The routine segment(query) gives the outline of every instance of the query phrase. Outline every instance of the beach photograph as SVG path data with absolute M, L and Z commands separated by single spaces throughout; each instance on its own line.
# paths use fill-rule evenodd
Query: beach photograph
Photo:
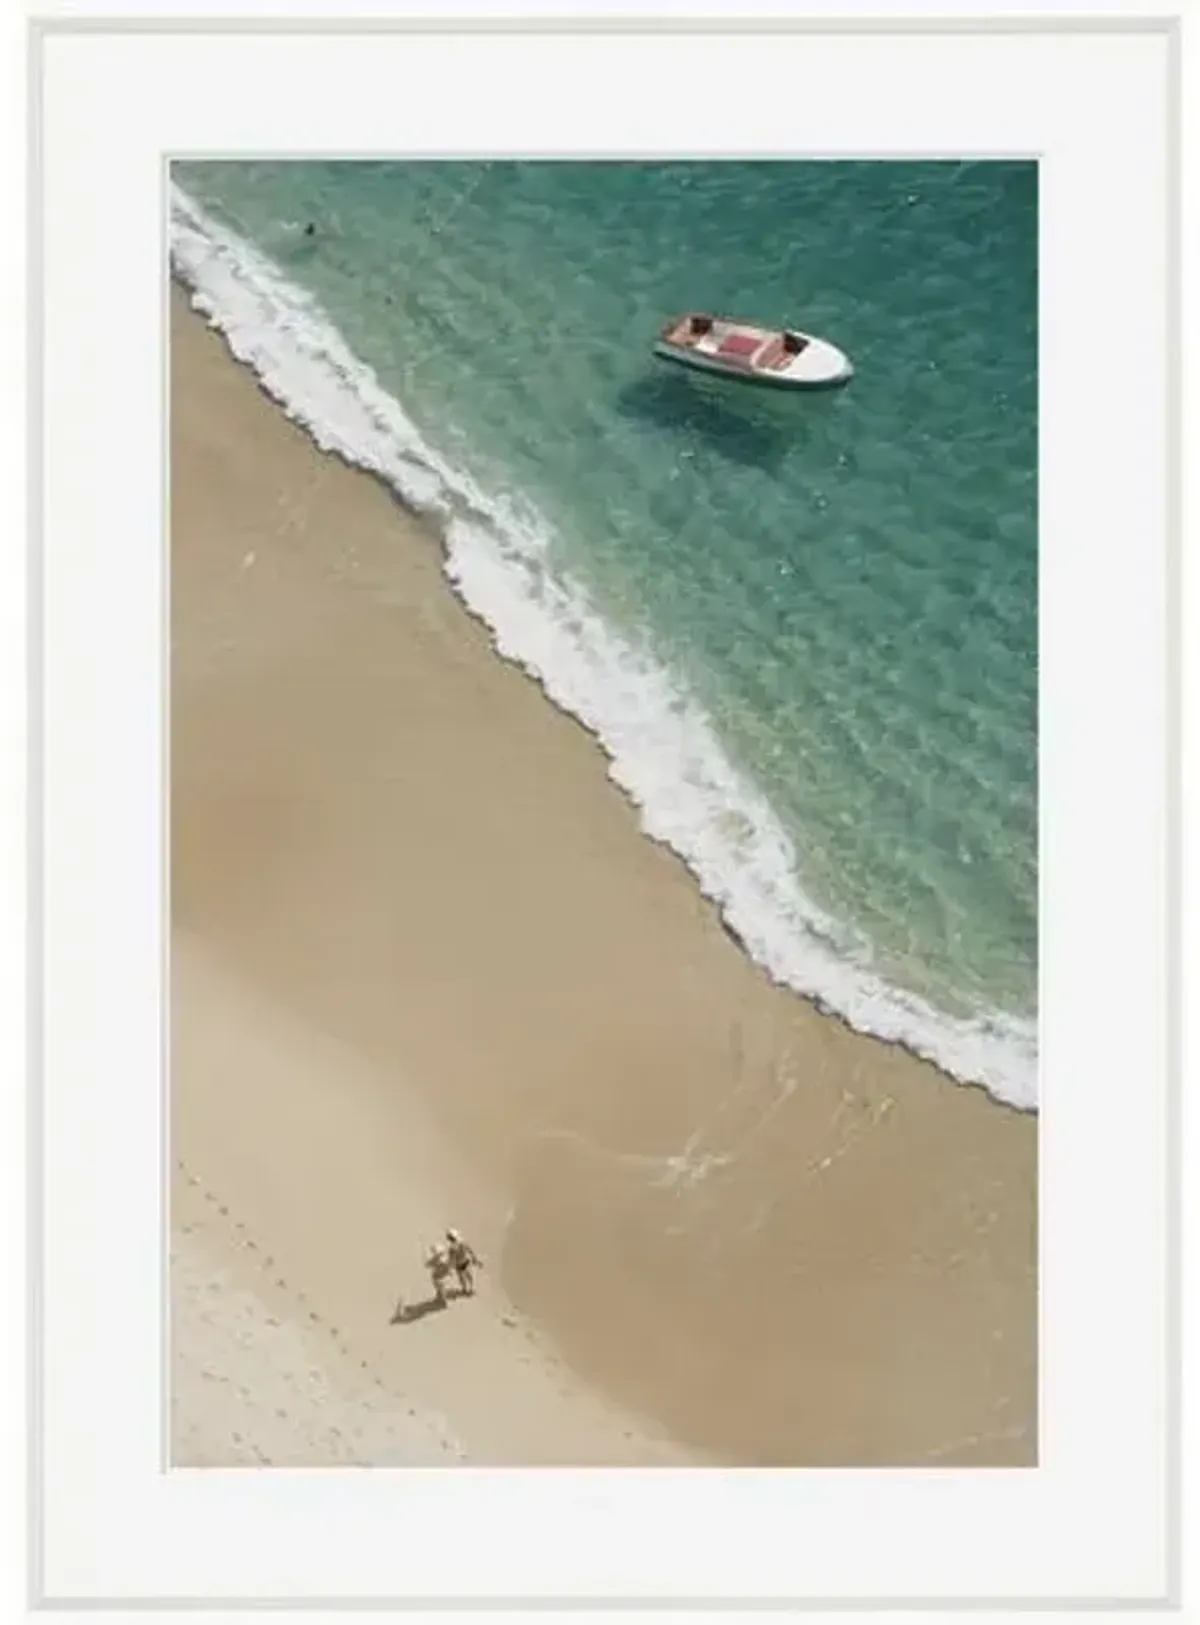
M 165 177 L 169 536 L 168 1464 L 173 1467 L 1029 1468 L 1038 1466 L 1038 165 L 1030 160 L 237 159 L 173 161 Z

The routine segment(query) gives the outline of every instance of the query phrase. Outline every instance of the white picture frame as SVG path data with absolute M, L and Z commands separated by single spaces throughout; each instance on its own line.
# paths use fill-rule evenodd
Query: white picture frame
M 240 31 L 229 23 L 40 21 L 34 39 L 33 615 L 35 827 L 32 1224 L 35 1278 L 35 1597 L 44 1604 L 368 1606 L 679 1605 L 723 1600 L 739 1607 L 1162 1601 L 1177 1582 L 1175 1315 L 1178 1087 L 1171 940 L 1173 680 L 1180 650 L 1168 600 L 1178 576 L 1178 41 L 1173 28 L 1129 13 L 1100 23 L 896 20 L 894 34 L 843 24 L 684 18 L 628 29 L 616 23 L 459 27 L 446 12 L 436 33 L 393 18 L 375 34 L 352 24 Z M 1056 335 L 1042 371 L 1044 1013 L 1042 1146 L 1043 1438 L 1040 1468 L 1018 1473 L 497 1473 L 409 1474 L 162 1472 L 164 643 L 129 631 L 161 624 L 165 575 L 163 420 L 164 160 L 179 154 L 493 150 L 1038 154 L 1042 164 L 1042 330 Z M 705 137 L 698 98 L 654 110 L 654 44 L 669 27 L 675 51 L 718 36 L 854 59 L 858 106 L 830 91 L 843 77 L 819 71 L 798 115 L 752 106 Z M 1087 356 L 1087 331 L 1117 305 L 1142 315 L 1137 373 L 1114 399 Z M 648 76 L 620 135 L 588 82 L 599 39 L 628 51 L 625 77 Z M 539 51 L 554 57 L 552 106 L 526 95 L 488 104 L 488 56 L 501 40 L 518 73 L 537 73 Z M 408 59 L 404 109 L 377 95 L 319 95 L 332 51 L 341 58 L 336 82 L 385 88 L 398 44 Z M 1105 914 L 1125 947 L 1119 994 L 1094 923 L 1096 875 L 1121 851 Z M 1076 724 L 1091 705 L 1110 719 L 1107 747 L 1121 774 Z M 475 1530 L 470 1575 L 453 1564 L 453 1519 Z M 1087 534 L 1087 614 L 1078 613 L 1080 560 L 1068 538 Z M 898 49 L 909 53 L 904 104 L 889 90 Z M 1135 1112 L 1123 1091 L 1139 1071 L 1146 1081 Z M 103 518 L 119 511 L 124 535 L 117 549 Z M 1119 627 L 1128 663 L 1112 659 Z

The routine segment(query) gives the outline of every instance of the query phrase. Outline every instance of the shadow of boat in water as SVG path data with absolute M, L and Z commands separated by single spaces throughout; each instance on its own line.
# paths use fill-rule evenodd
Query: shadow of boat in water
M 795 421 L 781 422 L 776 414 L 779 407 L 793 402 L 733 404 L 728 392 L 738 386 L 723 380 L 709 380 L 673 371 L 642 375 L 618 392 L 616 404 L 621 415 L 679 435 L 696 435 L 719 455 L 742 466 L 759 468 L 774 476 L 799 436 Z

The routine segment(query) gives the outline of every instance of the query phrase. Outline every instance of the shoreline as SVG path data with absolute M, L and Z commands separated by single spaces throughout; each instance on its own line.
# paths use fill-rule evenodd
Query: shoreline
M 757 789 L 734 768 L 702 711 L 680 692 L 652 654 L 601 620 L 582 591 L 543 577 L 537 551 L 514 541 L 509 524 L 464 468 L 450 465 L 429 446 L 401 402 L 386 392 L 323 314 L 310 317 L 304 299 L 278 268 L 220 225 L 175 183 L 172 195 L 172 273 L 254 377 L 265 397 L 338 461 L 372 475 L 406 514 L 434 532 L 455 597 L 484 627 L 498 654 L 532 676 L 546 697 L 598 742 L 617 786 L 632 800 L 643 831 L 675 851 L 739 945 L 774 980 L 857 1032 L 897 1047 L 1018 1110 L 1036 1110 L 1036 1030 L 1034 1021 L 995 1009 L 952 1016 L 921 995 L 885 980 L 854 956 L 821 946 L 823 910 L 798 888 L 792 863 L 779 861 L 789 839 Z M 654 717 L 665 753 L 675 759 L 674 794 L 663 800 L 653 767 L 629 732 L 630 706 Z M 714 800 L 742 830 L 735 844 L 707 805 Z M 539 607 L 539 581 L 558 608 Z M 526 566 L 532 573 L 526 587 L 512 586 Z M 498 547 L 506 558 L 498 573 L 492 556 Z M 278 331 L 293 333 L 281 346 L 273 342 Z
M 596 736 L 496 651 L 490 629 L 452 593 L 433 528 L 405 511 L 382 479 L 316 447 L 173 287 L 173 941 L 192 944 L 263 1007 L 304 1017 L 308 1049 L 334 1034 L 344 1053 L 318 1091 L 344 1163 L 330 1183 L 348 1203 L 371 1139 L 337 1104 L 343 1079 L 365 1062 L 381 1126 L 418 1106 L 463 1170 L 458 1189 L 503 1293 L 618 1415 L 642 1415 L 693 1450 L 749 1465 L 1036 1460 L 1036 1119 L 775 984 L 751 959 L 675 850 L 644 831 Z M 262 1168 L 225 1142 L 249 1116 L 294 1161 L 298 1132 L 278 1087 L 270 1100 L 232 1049 L 237 1090 L 173 1076 L 175 1150 L 216 1188 L 220 1169 L 238 1206 L 258 1206 L 257 1230 L 290 1237 L 299 1277 L 337 1279 L 320 1238 L 304 1231 L 300 1190 L 256 1191 Z M 338 1313 L 357 1347 L 383 1288 L 364 1277 Z M 512 1466 L 537 1457 L 539 1424 L 524 1421 L 505 1446 Z M 446 1412 L 453 1426 L 487 1372 L 461 1376 Z M 213 1038 L 196 1032 L 179 1055 L 186 1071 Z M 338 1233 L 359 1248 L 379 1214 Z M 412 1382 L 394 1337 L 387 1369 Z M 207 1114 L 223 1122 L 223 1138 L 197 1127 Z M 633 1448 L 625 1419 L 612 1427 L 624 1450 Z M 186 1022 L 187 980 L 173 989 Z

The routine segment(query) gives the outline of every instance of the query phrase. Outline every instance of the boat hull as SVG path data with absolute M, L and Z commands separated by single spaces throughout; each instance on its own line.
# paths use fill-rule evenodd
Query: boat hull
M 720 358 L 690 349 L 684 349 L 660 340 L 655 344 L 653 352 L 658 358 L 692 370 L 738 383 L 778 390 L 811 391 L 841 387 L 853 377 L 853 368 L 848 359 L 839 355 L 840 368 L 824 376 L 806 378 L 730 364 Z

